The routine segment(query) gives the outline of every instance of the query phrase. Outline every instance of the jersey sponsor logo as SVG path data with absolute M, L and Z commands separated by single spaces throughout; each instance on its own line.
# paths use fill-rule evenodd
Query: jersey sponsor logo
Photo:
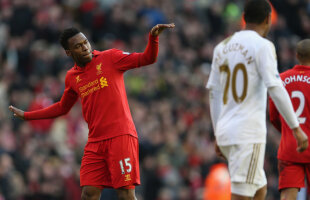
M 100 79 L 97 79 L 93 81 L 91 81 L 84 85 L 80 87 L 79 86 L 79 90 L 81 94 L 81 98 L 83 98 L 96 91 L 98 91 L 98 90 L 108 86 L 108 83 L 107 78 L 106 78 L 102 76 Z
M 102 63 L 101 63 L 97 65 L 96 64 L 97 74 L 98 75 L 102 74 L 102 68 L 101 70 Z
M 130 181 L 131 179 L 131 178 L 130 174 L 126 174 L 125 177 L 125 181 Z
M 309 84 L 310 84 L 310 78 L 309 76 L 299 75 L 291 75 L 293 76 L 286 77 L 282 82 L 284 86 L 285 86 L 293 82 L 303 82 Z
M 98 85 L 99 81 L 98 83 L 98 79 L 95 80 L 90 82 L 89 82 L 86 84 L 80 87 L 79 86 L 79 91 L 82 92 L 89 88 L 94 87 L 92 86 Z
M 81 80 L 79 75 L 77 76 L 76 77 L 76 83 L 79 83 Z
M 106 77 L 105 79 L 105 77 L 101 77 L 100 79 L 100 83 L 101 87 L 102 88 L 109 85 L 108 84 Z

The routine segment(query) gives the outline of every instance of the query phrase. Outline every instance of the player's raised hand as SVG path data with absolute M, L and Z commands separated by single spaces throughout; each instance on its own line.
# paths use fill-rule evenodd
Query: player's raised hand
M 156 36 L 160 35 L 161 32 L 165 29 L 170 28 L 174 28 L 175 26 L 175 24 L 173 23 L 169 23 L 171 24 L 158 24 L 153 27 L 150 32 L 152 36 Z
M 11 105 L 10 104 L 9 108 L 12 113 L 13 111 L 13 114 L 14 116 L 19 118 L 23 120 L 24 120 L 24 111 L 21 110 Z
M 305 151 L 308 147 L 309 143 L 308 145 L 308 138 L 306 134 L 304 132 L 300 127 L 293 129 L 293 134 L 297 142 L 298 148 L 297 146 L 297 151 L 300 152 L 301 152 Z

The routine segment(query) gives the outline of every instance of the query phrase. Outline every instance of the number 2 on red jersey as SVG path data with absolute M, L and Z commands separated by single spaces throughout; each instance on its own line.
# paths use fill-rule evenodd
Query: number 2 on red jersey
M 296 111 L 296 113 L 298 120 L 300 124 L 304 124 L 306 121 L 306 117 L 300 117 L 303 112 L 305 105 L 305 99 L 304 95 L 301 91 L 295 90 L 296 91 L 292 91 L 291 98 L 298 98 L 300 102 L 298 107 Z

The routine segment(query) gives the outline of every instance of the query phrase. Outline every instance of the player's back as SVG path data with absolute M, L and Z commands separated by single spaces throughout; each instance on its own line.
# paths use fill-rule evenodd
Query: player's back
M 265 78 L 269 68 L 277 68 L 274 47 L 272 43 L 262 37 L 254 31 L 244 30 L 236 33 L 219 44 L 215 49 L 212 66 L 212 70 L 218 73 L 218 77 L 211 75 L 208 85 L 208 87 L 219 87 L 223 96 L 221 103 L 222 107 L 218 122 L 216 126 L 216 135 L 219 145 L 226 145 L 248 143 L 265 143 L 266 139 L 266 124 L 265 126 L 266 110 L 267 86 L 270 85 L 270 77 Z M 274 75 L 278 75 L 276 69 Z M 212 79 L 219 79 L 218 82 Z
M 297 65 L 293 68 L 281 74 L 281 78 L 286 89 L 290 97 L 299 122 L 301 127 L 310 139 L 310 67 L 301 65 Z M 278 157 L 283 160 L 287 160 L 297 162 L 309 162 L 310 154 L 310 150 L 309 148 L 301 154 L 296 152 L 297 145 L 291 130 L 283 118 L 281 116 L 281 126 L 282 134 Z

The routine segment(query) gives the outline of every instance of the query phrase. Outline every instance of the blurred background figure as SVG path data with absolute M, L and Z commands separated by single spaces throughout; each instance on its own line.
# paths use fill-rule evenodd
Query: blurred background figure
M 226 165 L 221 163 L 220 164 L 216 164 L 211 167 L 210 171 L 205 180 L 204 200 L 230 200 L 231 198 L 230 182 L 229 173 Z
M 187 199 L 203 199 L 204 181 L 212 165 L 218 162 L 214 150 L 214 138 L 209 113 L 208 92 L 204 89 L 209 75 L 213 49 L 216 44 L 240 28 L 244 0 L 134 0 L 130 1 L 114 0 L 105 1 L 101 0 L 0 0 L 0 156 L 5 155 L 10 157 L 10 176 L 16 176 L 13 186 L 21 188 L 15 197 L 34 200 L 40 199 L 40 195 L 45 195 L 46 199 L 80 199 L 79 169 L 88 130 L 81 113 L 80 103 L 76 104 L 67 116 L 46 122 L 29 123 L 14 119 L 7 108 L 11 104 L 25 110 L 41 106 L 46 106 L 58 101 L 64 89 L 64 79 L 67 70 L 73 66 L 72 61 L 67 57 L 58 43 L 58 37 L 61 31 L 68 27 L 77 26 L 92 42 L 95 49 L 102 50 L 115 47 L 129 52 L 144 50 L 147 39 L 147 33 L 154 23 L 175 21 L 176 29 L 172 32 L 162 33 L 157 65 L 125 73 L 125 81 L 129 103 L 140 141 L 141 186 L 135 188 L 138 200 L 156 200 L 163 196 L 172 200 Z M 282 72 L 296 64 L 294 49 L 297 41 L 310 36 L 310 3 L 306 0 L 270 0 L 277 13 L 277 20 L 268 36 L 275 44 L 278 56 L 279 71 Z M 277 150 L 280 140 L 280 134 L 268 123 L 267 142 L 264 168 L 267 174 L 268 184 L 267 200 L 279 199 L 277 166 L 276 162 Z M 66 191 L 55 188 L 55 194 L 45 190 L 42 183 L 52 184 L 56 179 L 72 190 Z M 7 178 L 0 174 L 0 198 L 13 199 L 7 191 Z M 108 199 L 113 199 L 114 194 L 107 194 Z M 49 178 L 51 170 L 54 178 Z

